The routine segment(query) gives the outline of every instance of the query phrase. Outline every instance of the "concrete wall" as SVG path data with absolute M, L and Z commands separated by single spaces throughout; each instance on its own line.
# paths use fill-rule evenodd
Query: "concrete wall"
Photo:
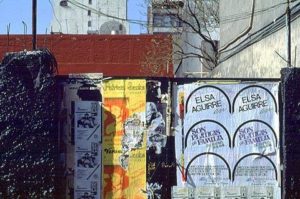
M 220 0 L 220 46 L 222 47 L 246 29 L 248 28 L 251 16 L 252 0 Z M 285 13 L 286 4 L 284 4 L 287 0 L 255 0 L 255 13 L 254 17 L 253 26 L 249 34 L 255 32 L 269 23 L 281 15 Z
M 234 51 L 230 50 L 221 54 L 220 59 L 221 62 L 217 68 L 213 71 L 212 76 L 215 77 L 235 77 L 280 78 L 280 69 L 288 64 L 278 55 L 275 53 L 277 52 L 286 60 L 286 30 L 284 27 L 278 31 L 253 44 L 229 58 L 225 60 L 224 59 Z M 248 15 L 248 20 L 237 20 L 237 18 L 229 23 L 223 24 L 224 16 L 228 16 L 230 12 L 230 7 L 232 12 L 233 10 L 232 6 L 235 2 L 238 7 L 234 7 L 237 13 L 233 12 L 230 16 L 236 14 L 240 17 L 245 15 L 245 6 L 249 10 L 251 10 L 251 1 L 247 0 L 221 0 L 220 6 L 221 22 L 221 31 L 220 40 L 221 46 L 223 46 L 235 37 L 246 28 L 249 21 L 249 12 Z M 251 38 L 250 34 L 260 29 L 270 23 L 276 18 L 280 16 L 284 11 L 286 4 L 282 4 L 284 1 L 277 0 L 273 2 L 267 0 L 265 1 L 256 1 L 256 8 L 253 29 L 241 40 L 228 48 L 229 49 L 237 45 L 241 46 L 240 41 L 247 37 L 251 40 L 254 36 Z M 296 18 L 292 23 L 291 31 L 292 35 L 291 49 L 292 51 L 292 65 L 298 66 L 300 65 L 299 58 L 295 58 L 295 54 L 300 51 L 294 48 L 300 45 L 300 40 L 298 39 L 298 35 L 300 28 L 300 18 Z
M 61 32 L 67 34 L 87 34 L 88 32 L 93 33 L 99 33 L 101 27 L 105 22 L 112 21 L 118 22 L 124 26 L 125 33 L 129 33 L 129 24 L 126 22 L 105 16 L 105 15 L 109 15 L 125 19 L 127 18 L 127 0 L 113 0 L 115 1 L 107 0 L 93 0 L 91 5 L 88 0 L 78 0 L 74 1 L 68 2 L 68 6 L 60 6 L 60 0 L 52 0 L 53 8 L 53 18 L 49 29 L 53 32 Z M 91 10 L 91 16 L 88 16 L 88 10 Z M 91 21 L 91 27 L 88 26 L 88 21 Z M 104 28 L 111 29 L 110 27 L 106 27 Z M 77 5 L 75 5 L 70 2 L 73 2 Z M 78 3 L 83 4 L 79 5 Z M 99 13 L 95 12 L 99 11 Z
M 199 77 L 204 74 L 200 73 L 203 71 L 201 62 L 199 58 L 191 55 L 189 56 L 186 54 L 191 53 L 199 54 L 202 52 L 200 51 L 201 43 L 202 39 L 195 33 L 189 32 L 183 32 L 177 40 L 174 40 L 174 50 L 176 46 L 176 45 L 180 45 L 187 58 L 184 58 L 178 71 L 176 74 L 176 77 Z M 189 44 L 192 44 L 196 46 L 198 46 L 199 49 L 194 48 Z

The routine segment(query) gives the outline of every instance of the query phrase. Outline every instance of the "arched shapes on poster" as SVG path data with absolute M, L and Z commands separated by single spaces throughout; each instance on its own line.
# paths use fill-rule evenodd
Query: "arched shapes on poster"
M 258 123 L 266 125 L 268 128 L 272 133 L 275 139 L 275 146 L 278 146 L 278 139 L 274 130 L 269 124 L 261 120 L 250 120 L 248 121 L 247 121 L 243 123 L 238 127 L 234 133 L 232 142 L 232 146 L 235 147 L 235 140 L 238 133 L 242 127 L 249 123 Z M 267 136 L 266 133 L 268 132 L 263 133 L 266 134 L 263 136 Z M 256 133 L 257 135 L 258 130 Z M 261 139 L 263 139 L 262 137 Z
M 190 128 L 187 132 L 184 142 L 185 149 L 187 148 L 188 144 L 188 138 L 191 132 L 192 132 L 194 140 L 194 141 L 199 144 L 197 145 L 210 143 L 221 141 L 223 142 L 224 139 L 222 135 L 222 132 L 227 136 L 228 142 L 229 147 L 231 148 L 231 141 L 229 133 L 225 126 L 218 122 L 213 120 L 203 120 L 196 123 L 192 126 Z M 200 124 L 204 124 L 202 123 L 209 123 L 219 127 L 219 129 L 214 129 L 210 131 L 207 131 L 207 129 L 202 127 L 202 126 L 198 128 L 195 129 L 196 126 Z
M 224 162 L 228 171 L 228 179 L 231 180 L 231 171 L 230 167 L 228 163 L 221 155 L 211 152 L 203 152 L 205 153 L 201 153 L 197 155 L 192 159 L 191 159 L 186 168 L 185 172 L 185 176 L 188 177 L 190 167 L 193 162 L 198 158 L 202 156 L 207 156 L 211 155 L 217 157 Z
M 236 171 L 240 163 L 245 159 L 251 156 L 259 156 L 259 158 L 262 158 L 268 161 L 271 165 L 273 170 L 274 170 L 275 174 L 275 179 L 277 182 L 278 178 L 278 173 L 275 165 L 271 159 L 267 156 L 259 153 L 252 153 L 248 154 L 239 159 L 237 163 L 235 164 L 232 174 L 232 179 L 233 183 L 236 177 Z M 266 167 L 265 165 L 261 167 Z
M 255 94 L 251 94 L 250 96 L 242 97 L 242 102 L 248 107 L 244 109 L 243 110 L 243 111 L 247 109 L 248 110 L 257 109 L 255 108 L 265 107 L 267 106 L 267 102 L 266 100 L 262 100 L 260 95 L 257 93 Z M 236 111 L 235 108 L 236 101 L 240 94 L 247 90 L 251 88 L 256 88 L 261 89 L 267 93 L 271 97 L 274 104 L 275 112 L 278 113 L 278 106 L 276 102 L 276 100 L 273 94 L 266 88 L 262 86 L 256 85 L 250 85 L 240 90 L 233 99 L 232 110 L 231 112 L 233 113 Z
M 215 98 L 212 94 L 205 96 L 204 96 L 202 100 L 201 96 L 194 100 L 197 102 L 198 101 L 200 105 L 205 106 L 200 108 L 202 109 L 205 109 L 216 108 L 222 105 L 220 100 L 215 101 L 217 100 L 213 99 Z M 221 89 L 215 86 L 210 85 L 206 85 L 195 89 L 196 90 L 193 90 L 187 98 L 185 107 L 185 111 L 186 113 L 189 111 L 188 108 L 189 103 L 191 98 L 196 92 L 206 88 L 210 88 L 218 91 L 224 96 L 228 104 L 228 110 L 231 114 L 231 105 L 230 100 L 226 93 Z M 201 104 L 205 103 L 204 104 L 204 105 Z M 197 107 L 196 109 L 198 109 Z

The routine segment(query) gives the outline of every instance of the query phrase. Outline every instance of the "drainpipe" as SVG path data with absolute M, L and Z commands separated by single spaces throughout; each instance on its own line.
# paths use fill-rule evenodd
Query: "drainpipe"
M 254 16 L 255 4 L 255 0 L 252 0 L 252 12 L 248 28 L 241 33 L 234 39 L 228 43 L 224 46 L 219 49 L 219 52 L 221 52 L 228 48 L 231 45 L 237 41 L 244 36 L 252 29 Z
M 286 16 L 286 20 L 287 36 L 287 67 L 291 67 L 291 28 L 290 17 L 290 13 L 289 0 L 287 0 Z

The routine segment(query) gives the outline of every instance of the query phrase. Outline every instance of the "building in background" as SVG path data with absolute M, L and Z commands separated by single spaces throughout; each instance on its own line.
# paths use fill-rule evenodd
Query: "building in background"
M 151 34 L 167 34 L 165 33 L 172 34 L 173 38 L 173 59 L 175 76 L 180 77 L 207 77 L 216 64 L 217 58 L 216 53 L 218 44 L 219 32 L 218 25 L 214 24 L 212 25 L 205 21 L 212 16 L 206 13 L 208 9 L 207 5 L 214 8 L 214 10 L 218 10 L 218 4 L 210 3 L 210 1 L 188 0 L 185 1 L 181 0 L 150 0 L 148 11 L 148 32 Z M 208 39 L 211 43 L 207 42 L 204 37 Z M 212 44 L 216 47 L 213 51 Z M 210 0 L 213 2 L 219 2 L 215 0 Z M 199 27 L 201 31 L 196 31 Z M 200 25 L 197 21 L 201 21 Z
M 182 31 L 182 24 L 177 15 L 182 13 L 182 9 L 184 5 L 183 1 L 181 0 L 173 1 L 157 0 L 153 0 L 150 4 L 148 8 L 148 31 L 150 34 L 167 33 L 175 34 L 183 32 Z
M 213 77 L 242 77 L 265 78 L 279 78 L 281 68 L 287 66 L 287 39 L 286 18 L 287 0 L 260 1 L 238 0 L 220 0 L 220 51 L 219 66 L 213 72 Z M 300 5 L 299 1 L 294 1 L 290 4 L 291 16 L 291 54 L 292 66 L 299 66 L 300 62 L 297 55 L 299 51 L 300 41 L 299 37 L 300 25 Z M 251 11 L 253 7 L 253 12 Z
M 78 34 L 129 34 L 129 25 L 127 21 L 127 0 L 60 0 L 51 0 L 52 2 L 54 12 L 52 21 L 50 29 L 51 33 Z

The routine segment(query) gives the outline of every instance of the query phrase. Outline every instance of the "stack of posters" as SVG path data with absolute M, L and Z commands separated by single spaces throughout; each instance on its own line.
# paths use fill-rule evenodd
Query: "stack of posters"
M 101 112 L 101 103 L 96 101 L 79 101 L 75 103 L 75 181 L 75 199 L 83 199 L 88 198 L 99 199 L 101 194 L 100 188 L 101 176 L 101 144 L 101 131 L 102 127 Z
M 169 111 L 171 102 L 169 93 L 170 89 L 169 82 L 167 79 L 147 79 L 146 114 L 147 142 L 147 192 L 148 198 L 170 198 L 171 192 L 171 187 L 176 184 L 176 169 L 174 149 L 174 136 L 171 136 L 169 127 L 171 115 Z
M 146 189 L 146 136 L 145 129 L 146 119 L 145 115 L 146 99 L 146 80 L 109 80 L 104 82 L 103 91 L 104 89 L 103 116 L 104 123 L 103 130 L 103 199 L 115 198 L 126 199 L 124 198 L 139 199 L 147 198 Z
M 177 101 L 175 112 L 179 121 L 176 127 L 176 156 L 178 165 L 177 174 L 177 186 L 173 188 L 173 198 L 183 197 L 192 198 L 230 198 L 234 199 L 239 198 L 280 198 L 280 181 L 279 130 L 278 97 L 278 83 L 228 84 L 202 84 L 197 82 L 178 86 L 176 91 Z
M 60 133 L 60 145 L 59 149 L 61 165 L 64 177 L 63 179 L 65 187 L 62 194 L 66 199 L 95 198 L 100 198 L 101 192 L 101 141 L 102 121 L 101 112 L 102 94 L 101 92 L 103 75 L 94 73 L 92 74 L 71 74 L 61 82 L 62 94 L 61 110 L 59 127 Z

